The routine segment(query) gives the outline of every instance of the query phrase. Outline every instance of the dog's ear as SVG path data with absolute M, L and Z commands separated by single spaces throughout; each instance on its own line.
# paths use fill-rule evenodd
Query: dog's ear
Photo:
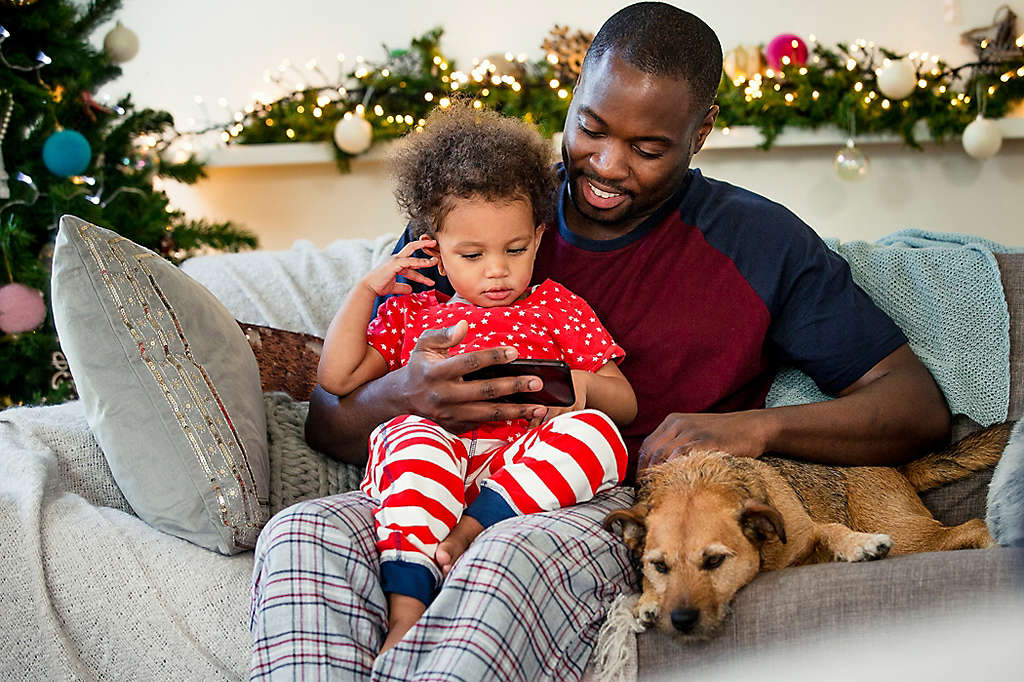
M 744 534 L 753 544 L 760 546 L 770 537 L 774 534 L 784 545 L 787 540 L 783 519 L 777 510 L 772 506 L 753 499 L 748 499 L 743 502 L 739 516 L 739 523 Z
M 641 551 L 646 533 L 645 519 L 648 511 L 646 505 L 638 504 L 631 508 L 612 511 L 606 516 L 603 522 L 604 529 L 620 537 L 632 551 Z

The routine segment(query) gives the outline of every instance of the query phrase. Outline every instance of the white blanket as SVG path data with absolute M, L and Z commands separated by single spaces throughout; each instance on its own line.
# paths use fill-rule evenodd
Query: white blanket
M 258 251 L 235 254 L 197 257 L 183 262 L 181 269 L 208 288 L 240 321 L 323 336 L 348 291 L 372 266 L 391 254 L 397 239 L 397 235 L 386 235 L 373 239 L 339 240 L 320 250 L 310 241 L 297 240 L 291 249 L 284 251 Z
M 0 559 L 0 602 L 4 619 L 0 632 L 0 679 L 64 680 L 241 679 L 247 670 L 250 644 L 247 620 L 251 552 L 227 558 L 154 530 L 129 512 L 76 401 L 59 406 L 9 409 L 0 413 L 0 534 L 5 540 Z

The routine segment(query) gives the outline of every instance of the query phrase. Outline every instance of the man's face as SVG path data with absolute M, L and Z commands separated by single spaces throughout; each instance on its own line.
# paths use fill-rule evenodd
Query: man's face
M 692 99 L 691 88 L 685 80 L 648 74 L 631 65 L 610 51 L 587 65 L 575 90 L 565 124 L 562 150 L 572 203 L 580 218 L 624 234 L 652 213 L 677 190 L 689 166 L 690 159 L 700 148 L 712 128 L 717 112 L 716 105 L 705 111 L 696 111 Z

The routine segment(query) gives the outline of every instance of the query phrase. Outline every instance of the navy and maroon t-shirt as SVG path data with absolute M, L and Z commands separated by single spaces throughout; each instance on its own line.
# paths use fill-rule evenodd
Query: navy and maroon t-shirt
M 672 412 L 721 412 L 761 408 L 779 365 L 790 364 L 806 372 L 825 392 L 834 395 L 853 383 L 879 361 L 907 341 L 904 335 L 853 281 L 847 262 L 829 249 L 814 231 L 786 208 L 749 191 L 704 177 L 698 169 L 691 169 L 674 197 L 633 231 L 612 240 L 588 240 L 569 231 L 563 218 L 567 192 L 564 182 L 560 193 L 557 231 L 549 229 L 542 238 L 535 265 L 534 283 L 552 278 L 586 300 L 627 354 L 619 367 L 631 383 L 638 400 L 638 417 L 622 431 L 633 458 L 643 440 Z M 429 271 L 441 291 L 451 292 L 446 280 Z M 408 241 L 407 231 L 396 250 Z

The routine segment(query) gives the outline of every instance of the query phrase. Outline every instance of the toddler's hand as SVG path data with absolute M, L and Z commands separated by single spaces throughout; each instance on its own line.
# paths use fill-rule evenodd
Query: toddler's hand
M 369 273 L 362 279 L 361 284 L 368 287 L 376 296 L 385 296 L 395 294 L 405 294 L 413 292 L 410 284 L 397 282 L 397 277 L 401 276 L 409 280 L 419 282 L 428 286 L 433 286 L 435 281 L 416 271 L 420 268 L 429 267 L 437 263 L 437 257 L 417 258 L 411 255 L 419 249 L 436 247 L 437 241 L 424 235 L 417 240 L 409 243 L 402 249 Z

